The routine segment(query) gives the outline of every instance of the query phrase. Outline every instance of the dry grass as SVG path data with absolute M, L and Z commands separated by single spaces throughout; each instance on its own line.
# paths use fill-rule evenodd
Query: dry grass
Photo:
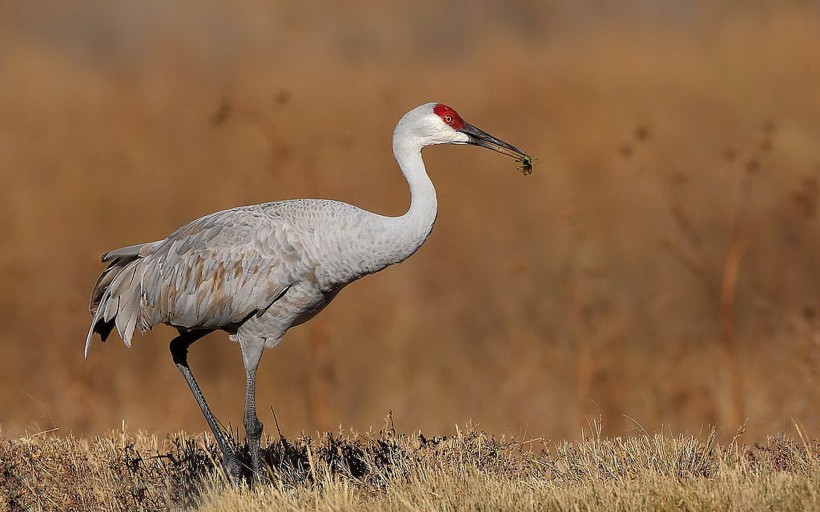
M 270 442 L 264 451 L 272 473 L 273 485 L 231 487 L 214 467 L 215 445 L 182 433 L 162 440 L 153 436 L 116 433 L 91 439 L 63 438 L 48 434 L 0 442 L 0 507 L 11 512 L 27 510 L 159 510 L 186 508 L 233 511 L 293 510 L 613 510 L 820 510 L 820 443 L 777 436 L 749 447 L 736 440 L 721 446 L 712 433 L 701 436 L 659 434 L 610 439 L 602 438 L 598 428 L 577 443 L 499 438 L 468 426 L 448 436 L 398 435 L 391 430 L 365 434 L 326 434 L 319 438 L 278 439 Z
M 411 430 L 440 431 L 471 420 L 490 431 L 572 438 L 588 416 L 605 416 L 607 436 L 628 433 L 634 418 L 649 431 L 696 432 L 704 425 L 722 424 L 719 436 L 730 435 L 746 417 L 752 439 L 783 431 L 793 420 L 812 427 L 820 423 L 820 342 L 818 184 L 820 177 L 820 17 L 811 3 L 663 2 L 665 11 L 627 2 L 609 10 L 594 2 L 488 2 L 466 14 L 458 1 L 417 3 L 244 1 L 237 4 L 209 2 L 191 11 L 166 2 L 16 1 L 0 3 L 0 324 L 0 423 L 10 435 L 51 428 L 88 436 L 120 427 L 151 432 L 201 431 L 205 423 L 167 352 L 171 331 L 160 327 L 127 350 L 118 341 L 93 347 L 89 362 L 82 361 L 88 292 L 101 268 L 96 258 L 110 248 L 164 237 L 183 222 L 224 207 L 294 197 L 331 197 L 394 215 L 407 207 L 407 192 L 390 154 L 390 132 L 403 111 L 432 99 L 451 103 L 470 121 L 536 155 L 535 174 L 523 179 L 512 161 L 472 148 L 433 148 L 424 153 L 442 206 L 432 238 L 413 259 L 348 288 L 320 317 L 288 334 L 286 341 L 263 359 L 258 385 L 260 411 L 275 405 L 285 434 L 332 430 L 340 423 L 363 431 L 392 408 Z M 216 334 L 192 347 L 191 362 L 218 417 L 228 423 L 241 419 L 243 383 L 239 350 Z

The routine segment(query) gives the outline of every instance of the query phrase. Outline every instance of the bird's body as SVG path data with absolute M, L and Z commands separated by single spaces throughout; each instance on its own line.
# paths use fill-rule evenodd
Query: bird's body
M 164 240 L 115 250 L 103 257 L 112 264 L 101 277 L 92 297 L 92 309 L 96 310 L 95 325 L 89 333 L 86 350 L 90 347 L 93 332 L 116 327 L 128 346 L 135 330 L 144 332 L 163 322 L 182 330 L 219 329 L 229 332 L 233 338 L 257 338 L 268 347 L 275 345 L 290 327 L 304 322 L 320 311 L 348 283 L 408 258 L 422 244 L 431 230 L 435 212 L 409 232 L 407 219 L 384 217 L 338 201 L 301 199 L 235 208 L 207 215 L 180 228 Z
M 255 374 L 264 347 L 276 346 L 290 327 L 306 322 L 325 307 L 346 284 L 410 257 L 428 238 L 437 214 L 436 194 L 420 156 L 423 146 L 446 143 L 481 145 L 515 157 L 526 154 L 464 122 L 456 112 L 445 105 L 430 103 L 408 112 L 396 126 L 392 149 L 411 190 L 411 205 L 406 214 L 396 217 L 381 216 L 342 202 L 316 199 L 289 200 L 235 208 L 207 215 L 180 228 L 163 240 L 116 249 L 103 256 L 103 262 L 111 262 L 96 283 L 89 303 L 93 318 L 86 342 L 86 358 L 95 331 L 104 341 L 114 328 L 129 347 L 135 331 L 145 332 L 161 322 L 175 327 L 181 334 L 170 343 L 173 358 L 192 390 L 222 450 L 227 471 L 234 477 L 242 471 L 239 462 L 223 435 L 187 365 L 187 349 L 195 341 L 213 330 L 224 330 L 241 346 L 247 381 L 245 421 L 255 474 L 261 474 L 259 443 L 262 427 L 256 415 L 254 396 Z

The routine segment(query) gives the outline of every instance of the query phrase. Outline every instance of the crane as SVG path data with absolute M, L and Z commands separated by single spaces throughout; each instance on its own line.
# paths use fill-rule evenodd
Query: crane
M 222 453 L 224 470 L 234 481 L 240 478 L 244 469 L 206 401 L 187 362 L 188 349 L 195 341 L 216 330 L 226 331 L 240 346 L 246 377 L 244 423 L 254 476 L 264 478 L 260 443 L 263 426 L 256 414 L 255 385 L 257 368 L 264 349 L 278 345 L 288 329 L 307 321 L 323 309 L 349 283 L 402 261 L 414 254 L 429 236 L 437 215 L 436 193 L 421 157 L 423 147 L 440 144 L 468 144 L 480 146 L 511 156 L 524 163 L 524 174 L 531 172 L 531 159 L 526 153 L 465 122 L 454 109 L 439 103 L 427 103 L 411 110 L 400 119 L 393 134 L 393 153 L 412 193 L 409 211 L 398 217 L 382 216 L 336 200 L 296 199 L 234 208 L 207 215 L 184 225 L 162 240 L 112 250 L 101 258 L 108 264 L 93 287 L 89 305 L 92 321 L 85 344 L 86 360 L 95 332 L 105 341 L 114 328 L 129 348 L 135 331 L 146 332 L 159 323 L 173 326 L 179 333 L 169 344 L 173 360 L 187 382 Z

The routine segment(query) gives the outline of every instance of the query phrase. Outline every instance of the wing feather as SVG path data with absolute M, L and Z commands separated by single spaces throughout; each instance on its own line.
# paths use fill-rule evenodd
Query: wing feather
M 102 258 L 111 264 L 102 272 L 92 293 L 89 308 L 93 316 L 85 347 L 86 357 L 94 332 L 99 333 L 104 341 L 115 327 L 127 346 L 136 330 L 144 332 L 161 322 L 185 329 L 235 329 L 254 315 L 260 316 L 296 282 L 316 281 L 318 249 L 315 245 L 316 227 L 312 215 L 306 215 L 303 201 L 264 204 L 231 209 L 205 216 L 182 227 L 163 240 L 116 249 Z
M 201 218 L 181 228 L 159 244 L 142 261 L 145 270 L 141 280 L 143 305 L 153 324 L 162 322 L 185 328 L 218 328 L 239 324 L 254 314 L 260 314 L 282 295 L 299 276 L 310 269 L 309 259 L 304 251 L 299 230 L 282 219 L 257 209 L 234 209 Z

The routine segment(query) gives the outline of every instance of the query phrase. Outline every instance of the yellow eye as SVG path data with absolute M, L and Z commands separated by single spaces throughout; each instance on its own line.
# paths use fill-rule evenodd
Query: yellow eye
M 453 122 L 453 116 L 450 114 L 445 114 L 443 117 L 443 121 L 444 119 L 445 123 L 449 124 Z

